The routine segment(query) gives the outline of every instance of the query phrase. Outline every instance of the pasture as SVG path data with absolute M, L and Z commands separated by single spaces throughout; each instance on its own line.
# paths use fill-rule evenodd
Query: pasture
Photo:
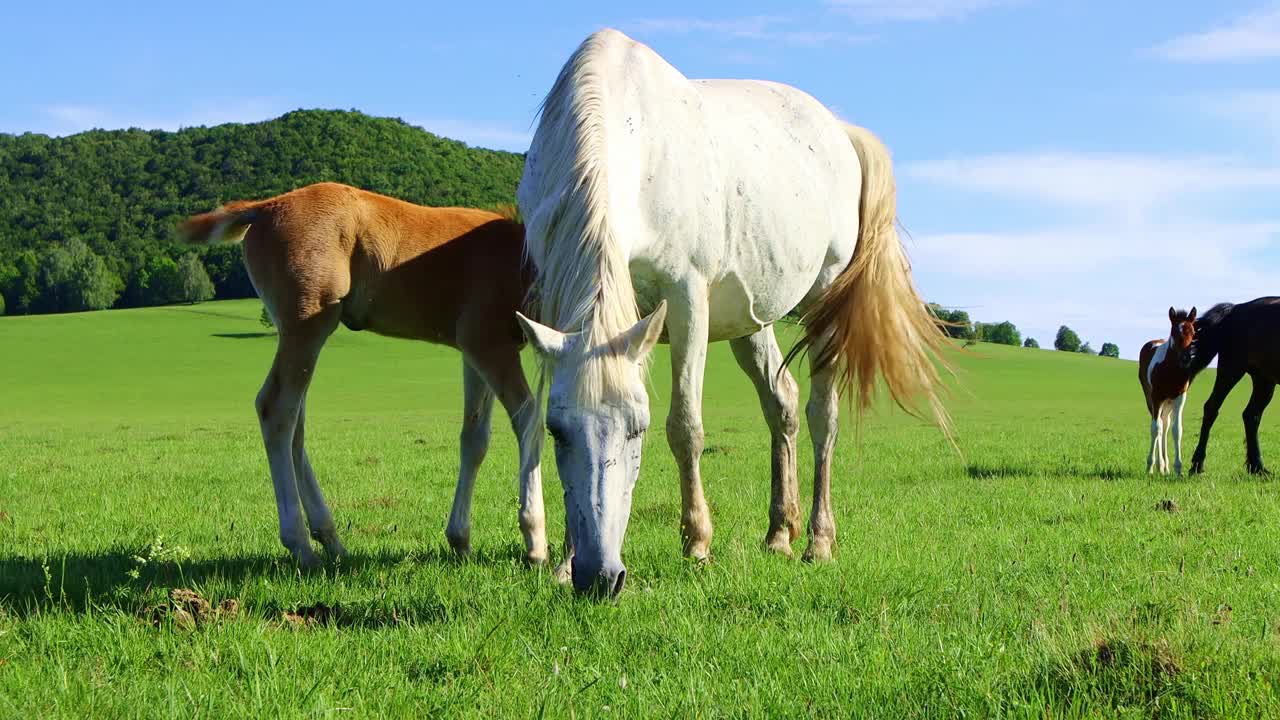
M 834 562 L 812 566 L 764 553 L 769 480 L 769 437 L 752 388 L 723 343 L 712 346 L 706 375 L 704 478 L 715 530 L 710 564 L 696 565 L 680 557 L 678 477 L 662 431 L 670 383 L 666 347 L 658 348 L 652 380 L 653 418 L 624 552 L 629 581 L 617 604 L 583 599 L 551 581 L 548 569 L 526 570 L 516 516 L 516 446 L 500 410 L 476 491 L 471 560 L 454 561 L 443 536 L 457 469 L 461 359 L 451 350 L 339 329 L 322 354 L 308 403 L 308 449 L 351 556 L 319 573 L 300 575 L 279 543 L 271 484 L 252 403 L 276 344 L 257 322 L 257 300 L 0 320 L 0 716 L 276 716 L 826 717 L 1256 717 L 1280 715 L 1280 503 L 1275 482 L 1244 474 L 1240 413 L 1249 391 L 1239 387 L 1224 407 L 1209 448 L 1206 475 L 1188 479 L 1145 475 L 1148 422 L 1133 362 L 979 344 L 959 359 L 961 387 L 951 397 L 963 459 L 930 427 L 895 410 L 866 417 L 860 444 L 847 417 L 836 456 L 833 497 L 839 539 Z M 543 465 L 553 562 L 563 539 L 563 504 L 549 447 Z M 1189 457 L 1213 374 L 1208 371 L 1190 388 L 1184 445 Z M 807 519 L 813 460 L 803 424 L 800 439 L 801 502 Z M 1264 459 L 1280 457 L 1275 410 L 1260 433 Z M 1152 337 L 1166 331 L 1161 305 L 1152 309 Z M 790 327 L 779 334 L 784 351 L 796 338 Z

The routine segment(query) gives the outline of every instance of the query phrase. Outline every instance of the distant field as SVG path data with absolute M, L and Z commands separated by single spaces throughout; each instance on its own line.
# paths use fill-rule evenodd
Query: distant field
M 724 345 L 713 346 L 707 374 L 703 471 L 715 529 L 712 563 L 697 567 L 680 556 L 678 482 L 662 431 L 670 380 L 665 347 L 653 367 L 653 417 L 626 547 L 628 586 L 617 604 L 580 600 L 539 571 L 522 568 L 515 493 L 515 447 L 501 410 L 476 492 L 472 561 L 453 561 L 442 536 L 456 474 L 461 362 L 450 350 L 339 330 L 323 352 L 308 405 L 308 449 L 352 556 L 322 574 L 299 576 L 277 539 L 275 505 L 252 403 L 275 347 L 258 323 L 257 301 L 0 320 L 0 717 L 750 716 L 903 717 L 1280 717 L 1280 494 L 1275 482 L 1244 475 L 1241 422 L 1248 384 L 1227 401 L 1210 445 L 1207 474 L 1191 480 L 1145 476 L 1148 425 L 1133 362 L 982 345 L 961 359 L 961 382 L 952 400 L 964 459 L 935 431 L 895 410 L 868 417 L 859 448 L 848 420 L 837 454 L 834 499 L 839 541 L 835 562 L 813 566 L 768 555 L 760 547 L 767 524 L 769 439 L 750 385 Z M 557 558 L 564 532 L 559 484 L 549 450 L 544 467 L 550 538 Z M 1184 447 L 1189 461 L 1211 375 L 1190 390 Z M 1280 469 L 1279 409 L 1262 429 L 1263 456 Z M 811 456 L 802 427 L 801 498 L 811 499 Z M 223 612 L 168 600 L 173 589 L 191 589 Z

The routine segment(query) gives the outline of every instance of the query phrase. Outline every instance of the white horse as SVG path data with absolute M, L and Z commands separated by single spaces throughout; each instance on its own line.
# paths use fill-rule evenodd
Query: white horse
M 712 530 L 698 467 L 704 439 L 700 407 L 708 342 L 730 340 L 738 364 L 752 379 L 772 435 L 772 484 L 768 548 L 789 556 L 800 531 L 796 476 L 797 384 L 787 370 L 771 325 L 796 307 L 805 314 L 806 332 L 796 349 L 810 352 L 812 388 L 807 410 L 816 466 L 806 559 L 829 559 L 836 536 L 829 489 L 840 389 L 855 389 L 860 410 L 873 400 L 878 373 L 900 406 L 923 394 L 944 432 L 950 423 L 934 389 L 939 379 L 932 358 L 943 346 L 943 337 L 913 286 L 907 259 L 895 230 L 895 188 L 888 152 L 869 131 L 843 123 L 813 98 L 790 86 L 760 81 L 687 79 L 648 47 L 608 28 L 589 36 L 570 57 L 544 101 L 518 192 L 531 257 L 539 269 L 536 296 L 545 325 L 518 317 L 551 380 L 545 425 L 552 436 L 566 503 L 566 562 L 560 569 L 578 589 L 619 593 L 626 574 L 620 556 L 649 416 L 643 362 L 664 331 L 671 346 L 673 390 L 666 435 L 681 474 L 683 550 L 699 560 L 708 556 Z

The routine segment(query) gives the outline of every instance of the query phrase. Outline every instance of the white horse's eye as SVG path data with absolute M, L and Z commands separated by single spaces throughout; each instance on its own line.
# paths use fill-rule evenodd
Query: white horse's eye
M 557 445 L 565 446 L 566 442 L 565 435 L 561 429 L 551 425 L 547 425 L 547 431 Z

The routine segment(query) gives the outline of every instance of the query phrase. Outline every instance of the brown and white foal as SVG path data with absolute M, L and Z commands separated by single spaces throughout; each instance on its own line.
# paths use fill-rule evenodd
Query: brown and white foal
M 319 182 L 263 201 L 234 201 L 215 211 L 191 217 L 178 228 L 186 243 L 242 242 L 248 273 L 278 330 L 278 347 L 273 364 L 256 402 L 277 501 L 281 541 L 303 567 L 321 564 L 309 541 L 315 537 L 332 556 L 344 551 L 304 447 L 305 398 L 323 345 L 340 321 L 350 329 L 447 345 L 459 349 L 463 356 L 464 401 L 458 482 L 445 536 L 460 555 L 470 551 L 470 515 L 473 484 L 489 444 L 491 411 L 495 397 L 507 410 L 520 445 L 519 516 L 529 563 L 545 563 L 547 554 L 540 472 L 541 418 L 525 380 L 518 353 L 525 340 L 514 320 L 533 277 L 524 262 L 524 226 L 512 218 L 476 209 L 424 207 L 340 184 Z
M 1182 414 L 1192 373 L 1182 368 L 1179 359 L 1191 346 L 1195 336 L 1196 307 L 1191 308 L 1190 313 L 1169 308 L 1169 318 L 1171 325 L 1170 336 L 1165 340 L 1151 340 L 1141 348 L 1139 360 L 1139 376 L 1151 417 L 1151 444 L 1147 464 L 1148 474 L 1152 473 L 1158 459 L 1161 474 L 1169 473 L 1166 435 L 1172 433 L 1175 446 L 1175 474 L 1182 475 L 1181 449 L 1182 429 Z

